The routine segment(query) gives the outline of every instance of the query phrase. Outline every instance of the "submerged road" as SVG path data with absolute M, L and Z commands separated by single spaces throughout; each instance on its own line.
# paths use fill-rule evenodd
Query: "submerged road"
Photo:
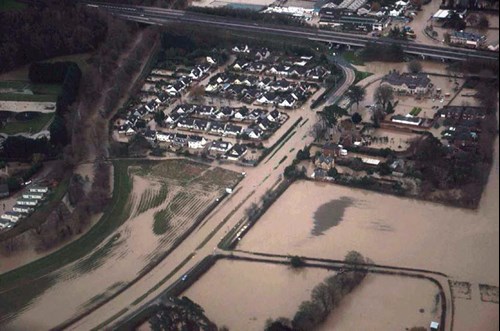
M 108 4 L 100 3 L 84 2 L 88 6 L 101 8 L 121 18 L 148 24 L 164 25 L 174 22 L 196 25 L 202 25 L 247 32 L 268 34 L 334 43 L 357 47 L 363 47 L 370 43 L 374 43 L 389 46 L 393 44 L 399 44 L 407 54 L 443 60 L 456 60 L 460 61 L 473 60 L 499 60 L 498 52 L 476 50 L 461 48 L 420 44 L 414 41 L 405 41 L 374 37 L 351 33 L 329 31 L 311 28 L 264 24 L 260 22 L 211 15 L 188 11 L 175 10 L 153 7 Z

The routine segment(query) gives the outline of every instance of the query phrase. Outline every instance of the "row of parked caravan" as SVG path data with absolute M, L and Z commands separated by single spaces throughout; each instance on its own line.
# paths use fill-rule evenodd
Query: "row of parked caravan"
M 22 193 L 22 197 L 17 200 L 11 211 L 7 211 L 2 215 L 0 217 L 0 230 L 12 228 L 14 226 L 22 219 L 30 215 L 40 204 L 45 198 L 49 190 L 48 187 L 38 186 L 30 186 Z

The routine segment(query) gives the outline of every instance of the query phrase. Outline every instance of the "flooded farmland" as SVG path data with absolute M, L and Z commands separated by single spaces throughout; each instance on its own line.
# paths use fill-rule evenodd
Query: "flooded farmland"
M 339 331 L 364 330 L 380 331 L 391 330 L 405 330 L 414 326 L 427 327 L 433 321 L 439 321 L 440 312 L 438 289 L 435 285 L 426 280 L 399 277 L 395 276 L 375 275 L 371 274 L 366 277 L 362 284 L 343 300 L 338 308 L 328 318 L 322 326 L 316 330 L 321 331 L 328 331 L 332 330 Z
M 443 272 L 452 277 L 474 282 L 498 285 L 499 281 L 498 182 L 498 152 L 479 210 L 474 211 L 448 207 L 437 204 L 402 198 L 334 185 L 302 181 L 293 184 L 269 210 L 243 239 L 238 247 L 243 250 L 282 254 L 296 254 L 305 256 L 340 259 L 350 250 L 356 250 L 380 264 L 419 268 Z M 324 215 L 329 213 L 333 220 L 342 212 L 342 221 L 335 226 L 324 230 L 322 236 L 314 236 L 318 214 Z M 348 206 L 335 206 L 334 202 L 340 199 L 349 199 L 352 203 Z
M 205 309 L 206 316 L 219 326 L 226 325 L 230 330 L 263 331 L 267 318 L 293 317 L 301 302 L 310 298 L 310 292 L 315 285 L 334 273 L 321 269 L 309 269 L 294 270 L 287 266 L 262 263 L 220 260 L 216 265 L 189 289 L 183 295 L 187 296 Z

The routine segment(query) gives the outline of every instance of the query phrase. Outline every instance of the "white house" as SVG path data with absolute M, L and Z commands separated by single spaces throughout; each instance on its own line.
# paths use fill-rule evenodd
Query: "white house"
M 240 126 L 235 125 L 228 123 L 227 125 L 226 123 L 224 135 L 232 136 L 236 136 L 242 133 L 243 132 L 243 128 Z
M 221 122 L 215 121 L 211 123 L 209 131 L 210 133 L 220 135 L 224 134 L 225 130 L 225 124 Z
M 280 107 L 287 108 L 293 108 L 296 102 L 295 98 L 294 98 L 290 95 L 288 95 L 280 100 L 278 104 Z
M 179 120 L 178 125 L 177 123 L 178 128 L 189 129 L 193 129 L 195 126 L 195 120 L 192 118 L 183 118 Z
M 166 133 L 161 131 L 157 131 L 156 136 L 157 140 L 160 142 L 171 142 L 173 138 L 173 135 L 169 133 Z
M 225 153 L 229 151 L 233 146 L 230 142 L 220 141 L 213 141 L 209 149 L 212 151 L 216 152 Z
M 281 115 L 279 111 L 275 110 L 268 114 L 267 119 L 272 122 L 276 122 L 280 120 L 279 119 Z
M 249 137 L 249 138 L 254 139 L 260 139 L 263 133 L 263 131 L 259 128 L 248 129 L 247 133 Z
M 248 149 L 247 148 L 246 146 L 238 144 L 235 144 L 232 149 L 228 152 L 227 157 L 230 161 L 231 160 L 235 161 L 240 159 L 246 154 Z
M 188 147 L 191 149 L 200 149 L 204 148 L 207 143 L 207 140 L 203 137 L 194 135 L 190 135 L 188 139 Z

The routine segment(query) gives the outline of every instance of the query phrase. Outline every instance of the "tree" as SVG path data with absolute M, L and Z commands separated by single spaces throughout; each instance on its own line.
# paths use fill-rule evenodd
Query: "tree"
M 302 150 L 298 150 L 296 158 L 299 160 L 306 160 L 310 159 L 311 155 L 310 154 L 310 150 L 309 148 L 305 148 Z
M 466 27 L 466 23 L 463 19 L 457 12 L 453 11 L 451 11 L 451 13 L 444 25 L 445 27 L 453 29 L 458 31 L 460 30 L 464 30 Z
M 331 178 L 337 179 L 339 176 L 339 174 L 336 168 L 334 167 L 330 169 L 329 169 L 327 173 L 328 177 L 333 177 Z
M 361 123 L 362 119 L 362 116 L 357 112 L 356 112 L 352 115 L 351 119 L 354 124 L 358 124 Z
M 318 325 L 324 318 L 321 312 L 321 307 L 317 304 L 310 301 L 304 301 L 300 306 L 298 311 L 295 315 L 292 321 L 292 325 L 294 329 L 301 331 L 309 331 L 314 329 L 314 327 Z
M 446 32 L 443 36 L 444 36 L 444 41 L 446 44 L 450 44 L 451 40 L 451 36 L 450 33 Z
M 164 123 L 165 117 L 165 113 L 161 110 L 157 110 L 154 115 L 154 119 L 156 123 L 157 124 L 162 127 L 164 126 L 165 122 Z
M 205 90 L 203 85 L 199 85 L 192 88 L 190 94 L 193 99 L 194 100 L 198 100 L 202 99 L 205 94 Z
M 321 121 L 314 124 L 311 129 L 310 134 L 314 139 L 316 141 L 323 139 L 325 137 L 327 130 L 327 128 L 323 121 Z
M 422 65 L 419 61 L 415 60 L 413 60 L 409 62 L 407 67 L 409 72 L 414 74 L 419 73 L 422 71 Z
M 297 256 L 292 256 L 290 259 L 290 263 L 293 268 L 300 268 L 304 266 L 305 264 L 304 260 L 301 257 Z
M 350 88 L 346 93 L 346 95 L 352 102 L 356 103 L 358 110 L 359 108 L 359 103 L 364 100 L 366 95 L 366 91 L 363 87 L 355 85 Z
M 371 11 L 376 12 L 378 12 L 381 8 L 381 4 L 378 2 L 372 2 L 371 7 Z
M 311 297 L 312 301 L 322 307 L 323 311 L 327 314 L 333 310 L 335 303 L 335 299 L 333 294 L 330 290 L 329 286 L 325 283 L 321 283 L 315 287 L 311 293 Z
M 392 87 L 388 85 L 382 85 L 376 88 L 374 95 L 374 99 L 379 103 L 382 104 L 384 111 L 386 108 L 387 104 L 393 100 L 394 98 L 394 93 Z
M 395 111 L 394 104 L 393 106 L 392 102 L 389 101 L 387 106 L 386 110 L 385 110 L 387 114 L 393 114 Z
M 340 117 L 348 115 L 348 112 L 344 109 L 337 105 L 332 105 L 324 107 L 323 111 L 319 112 L 320 115 L 325 123 L 330 127 L 334 127 L 337 123 Z
M 50 134 L 50 141 L 53 145 L 60 146 L 65 146 L 68 142 L 68 135 L 64 119 L 62 116 L 56 113 L 52 122 L 49 128 Z
M 486 30 L 488 29 L 490 24 L 488 19 L 487 16 L 483 15 L 482 14 L 479 18 L 477 26 L 480 30 Z

